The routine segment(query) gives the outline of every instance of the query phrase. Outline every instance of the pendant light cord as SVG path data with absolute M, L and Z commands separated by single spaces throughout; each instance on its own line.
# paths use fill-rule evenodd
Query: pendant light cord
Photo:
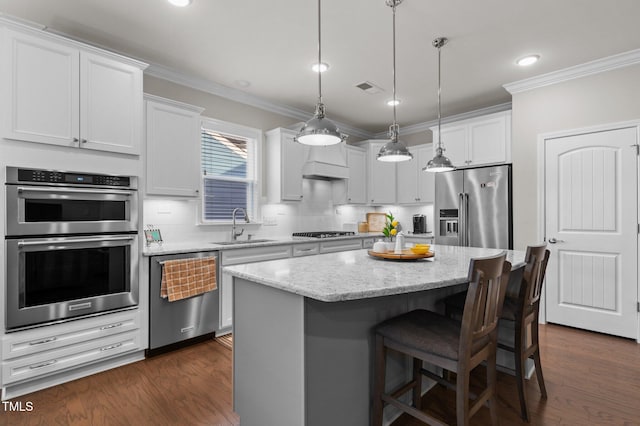
M 438 149 L 442 151 L 441 136 L 441 49 L 442 45 L 440 42 L 438 45 Z
M 321 69 L 322 65 L 321 58 L 321 0 L 318 0 L 317 4 L 318 6 L 318 103 L 322 105 L 322 87 L 321 76 L 322 72 Z
M 392 7 L 393 13 L 393 73 L 392 71 L 393 78 L 393 120 L 394 132 L 397 125 L 396 112 L 396 5 L 395 0 Z

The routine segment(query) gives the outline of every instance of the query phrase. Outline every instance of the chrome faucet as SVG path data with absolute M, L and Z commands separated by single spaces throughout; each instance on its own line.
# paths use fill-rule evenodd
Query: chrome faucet
M 233 222 L 232 227 L 232 241 L 236 241 L 238 236 L 242 235 L 244 231 L 244 227 L 239 233 L 236 233 L 236 214 L 240 209 L 244 214 L 244 218 L 246 223 L 250 223 L 249 217 L 245 209 L 246 208 L 238 207 L 240 208 L 235 208 L 232 213 L 232 218 Z

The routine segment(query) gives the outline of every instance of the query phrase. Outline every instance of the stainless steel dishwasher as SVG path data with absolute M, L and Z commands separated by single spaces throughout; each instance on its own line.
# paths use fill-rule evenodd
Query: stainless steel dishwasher
M 217 250 L 207 252 L 194 252 L 150 257 L 149 271 L 150 281 L 149 298 L 150 296 L 149 348 L 146 352 L 146 356 L 151 356 L 214 337 L 219 321 L 219 290 L 220 285 L 219 274 L 219 258 Z M 215 257 L 218 289 L 185 299 L 170 302 L 166 299 L 160 297 L 160 293 L 162 274 L 162 262 L 172 260 L 205 257 Z

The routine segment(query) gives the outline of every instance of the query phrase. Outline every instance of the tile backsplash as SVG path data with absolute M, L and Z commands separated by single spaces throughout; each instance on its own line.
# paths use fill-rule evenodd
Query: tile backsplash
M 247 224 L 242 221 L 239 226 L 245 229 L 243 239 L 250 233 L 256 238 L 273 238 L 290 236 L 293 232 L 314 231 L 331 231 L 336 230 L 357 231 L 357 222 L 366 220 L 366 213 L 374 211 L 383 212 L 391 211 L 399 221 L 405 231 L 412 231 L 412 214 L 426 214 L 428 230 L 433 230 L 433 205 L 407 206 L 384 206 L 376 207 L 333 204 L 331 182 L 320 180 L 304 180 L 303 182 L 303 200 L 298 202 L 271 204 L 263 204 L 258 218 L 251 218 L 254 223 Z M 198 225 L 200 203 L 196 200 L 145 199 L 143 218 L 145 226 L 151 224 L 161 229 L 164 241 L 169 242 L 198 241 L 222 241 L 230 239 L 231 225 Z

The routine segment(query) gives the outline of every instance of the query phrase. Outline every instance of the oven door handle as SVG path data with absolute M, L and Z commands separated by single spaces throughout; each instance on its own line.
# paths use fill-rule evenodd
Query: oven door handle
M 122 190 L 108 190 L 94 189 L 86 188 L 88 189 L 65 188 L 59 187 L 51 188 L 29 187 L 18 187 L 17 189 L 18 193 L 29 192 L 36 192 L 56 194 L 59 193 L 87 194 L 106 194 L 121 195 L 130 196 L 134 193 L 132 191 Z
M 101 242 L 124 241 L 134 240 L 135 236 L 123 236 L 121 237 L 103 237 L 97 238 L 75 239 L 71 239 L 60 241 L 61 240 L 53 241 L 48 241 L 44 240 L 40 241 L 18 241 L 17 246 L 19 248 L 27 246 L 39 246 L 46 245 L 65 244 L 88 243 Z

